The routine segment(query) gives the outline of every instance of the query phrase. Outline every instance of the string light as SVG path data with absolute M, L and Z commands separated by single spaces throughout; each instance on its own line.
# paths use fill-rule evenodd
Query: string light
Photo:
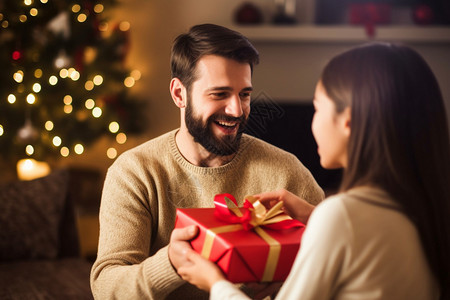
M 65 95 L 63 99 L 63 101 L 65 105 L 69 105 L 73 103 L 72 102 L 73 98 L 69 95 Z
M 61 156 L 65 157 L 69 156 L 70 153 L 69 148 L 66 147 L 62 147 L 60 150 L 60 152 Z
M 55 136 L 52 140 L 53 145 L 57 147 L 58 147 L 62 144 L 62 140 L 59 136 Z
M 101 4 L 96 4 L 94 7 L 94 12 L 98 13 L 98 14 L 102 12 L 103 12 L 104 8 L 105 7 Z
M 135 79 L 132 77 L 130 76 L 126 78 L 125 77 L 124 84 L 125 86 L 129 88 L 132 88 L 130 87 L 134 86 L 135 82 Z
M 4 28 L 8 28 L 9 24 L 10 23 L 6 20 L 5 19 L 2 23 L 2 27 Z
M 30 6 L 32 4 L 32 0 L 24 0 L 24 4 L 28 6 Z
M 59 75 L 61 78 L 67 78 L 69 75 L 69 71 L 66 69 L 64 68 L 60 70 Z
M 54 123 L 52 121 L 48 120 L 49 121 L 46 121 L 45 125 L 45 129 L 48 131 L 52 131 L 54 127 Z
M 85 102 L 85 107 L 88 109 L 93 109 L 95 106 L 95 101 L 92 99 L 87 99 Z
M 88 81 L 87 80 L 85 84 L 85 88 L 87 91 L 91 91 L 94 87 L 94 82 L 89 80 Z
M 84 148 L 83 145 L 80 144 L 76 144 L 74 147 L 74 152 L 79 155 L 83 153 L 84 152 Z
M 120 30 L 124 32 L 129 30 L 131 26 L 129 22 L 125 21 L 121 21 L 123 22 L 120 22 L 119 27 Z
M 38 15 L 38 10 L 36 8 L 32 8 L 31 10 L 30 8 L 30 15 L 33 16 L 33 17 Z
M 8 95 L 7 99 L 10 104 L 12 104 L 16 102 L 16 96 L 13 94 L 9 94 L 11 95 Z
M 105 32 L 107 31 L 109 26 L 107 22 L 101 22 L 99 25 L 98 29 L 100 30 L 98 31 Z
M 40 0 L 41 2 L 41 3 L 45 4 L 48 3 L 48 0 Z
M 92 114 L 95 118 L 99 118 L 102 114 L 102 111 L 100 107 L 94 107 L 92 110 Z
M 14 73 L 13 78 L 17 83 L 21 83 L 23 80 L 24 75 L 23 71 L 19 70 L 18 71 Z
M 41 90 L 41 85 L 39 83 L 35 83 L 32 88 L 35 93 L 39 93 Z
M 34 73 L 35 78 L 39 78 L 38 79 L 42 77 L 43 73 L 41 69 L 36 69 Z
M 67 115 L 68 114 L 72 113 L 73 109 L 72 105 L 65 105 L 64 107 L 64 111 Z
M 16 61 L 20 59 L 21 58 L 21 54 L 20 51 L 16 51 L 18 50 L 14 51 L 13 50 L 12 56 L 13 60 L 17 60 Z
M 77 4 L 76 4 L 72 6 L 72 11 L 73 13 L 77 13 L 81 10 L 81 6 Z
M 31 145 L 27 145 L 25 149 L 26 154 L 30 156 L 34 154 L 34 147 Z
M 25 15 L 20 15 L 19 17 L 19 21 L 23 23 L 27 21 L 27 16 Z
M 136 81 L 140 79 L 141 77 L 141 72 L 138 70 L 133 70 L 130 74 L 130 76 L 134 78 Z
M 2 125 L 0 123 L 0 135 L 1 137 L 4 133 L 4 130 Z
M 58 83 L 58 79 L 55 75 L 51 75 L 53 76 L 50 76 L 49 81 L 50 85 L 54 85 L 53 86 L 57 84 Z
M 103 82 L 103 77 L 100 75 L 96 75 L 93 79 L 94 84 L 98 86 L 102 84 Z
M 112 147 L 107 149 L 107 154 L 108 158 L 113 159 L 117 157 L 117 150 L 114 148 Z
M 109 125 L 109 129 L 111 133 L 117 133 L 120 127 L 118 123 L 119 122 L 114 122 L 116 121 L 112 122 Z
M 34 104 L 36 102 L 36 98 L 34 94 L 31 93 L 27 95 L 26 99 L 27 103 L 32 104 Z
M 121 133 L 117 134 L 116 138 L 116 142 L 120 144 L 124 144 L 126 142 L 127 138 L 126 134 L 124 133 Z
M 82 13 L 78 15 L 77 20 L 78 22 L 82 23 L 86 21 L 87 19 L 87 15 L 83 13 Z

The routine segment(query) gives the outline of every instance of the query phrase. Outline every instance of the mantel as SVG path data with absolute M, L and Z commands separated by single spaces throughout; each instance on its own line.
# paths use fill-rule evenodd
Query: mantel
M 450 26 L 425 26 L 403 25 L 376 26 L 374 39 L 369 38 L 367 34 L 364 26 L 358 26 L 342 25 L 334 26 L 308 25 L 286 26 L 260 25 L 262 26 L 238 26 L 234 28 L 246 36 L 254 42 L 263 42 L 267 43 L 274 42 L 305 43 L 311 42 L 320 43 L 355 43 L 373 40 L 392 41 L 409 43 L 430 44 L 450 44 Z

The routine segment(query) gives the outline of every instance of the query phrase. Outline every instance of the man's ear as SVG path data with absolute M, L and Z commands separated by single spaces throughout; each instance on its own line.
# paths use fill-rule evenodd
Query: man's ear
M 186 89 L 183 84 L 179 79 L 175 77 L 174 79 L 173 77 L 170 83 L 170 90 L 171 96 L 175 104 L 180 108 L 184 108 L 186 105 L 186 98 L 187 94 L 186 93 Z

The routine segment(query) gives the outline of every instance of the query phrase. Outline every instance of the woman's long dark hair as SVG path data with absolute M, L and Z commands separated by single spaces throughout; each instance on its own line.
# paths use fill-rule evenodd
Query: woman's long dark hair
M 375 185 L 387 191 L 402 207 L 405 213 L 417 228 L 429 264 L 440 285 L 442 299 L 450 299 L 450 139 L 444 103 L 437 81 L 428 65 L 418 53 L 406 46 L 383 43 L 373 43 L 352 49 L 332 59 L 322 73 L 321 80 L 328 96 L 335 102 L 337 112 L 341 112 L 345 107 L 351 106 L 351 132 L 348 148 L 348 166 L 344 172 L 341 188 L 342 191 L 361 185 Z

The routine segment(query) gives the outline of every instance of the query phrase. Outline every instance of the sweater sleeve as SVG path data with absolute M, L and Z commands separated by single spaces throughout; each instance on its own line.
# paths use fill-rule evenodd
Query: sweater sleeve
M 340 202 L 332 199 L 327 199 L 323 203 L 319 204 L 312 214 L 305 232 L 302 239 L 301 247 L 290 273 L 277 296 L 277 299 L 300 299 L 309 300 L 332 299 L 333 297 L 339 276 L 343 271 L 342 269 L 348 259 L 351 252 L 350 249 L 353 239 L 351 227 L 347 220 L 346 212 Z
M 142 182 L 149 181 L 136 171 L 136 166 L 130 165 L 126 162 L 110 168 L 105 180 L 100 211 L 100 235 L 97 259 L 93 266 L 91 273 L 91 288 L 96 299 L 135 299 L 144 297 L 152 299 L 163 299 L 172 291 L 185 282 L 177 275 L 170 262 L 168 256 L 167 246 L 160 248 L 154 255 L 149 256 L 153 236 L 156 229 L 152 227 L 151 200 L 146 200 L 147 196 Z
M 244 300 L 251 299 L 245 295 L 237 286 L 226 280 L 222 280 L 217 282 L 212 286 L 210 293 L 210 299 L 213 300 Z

